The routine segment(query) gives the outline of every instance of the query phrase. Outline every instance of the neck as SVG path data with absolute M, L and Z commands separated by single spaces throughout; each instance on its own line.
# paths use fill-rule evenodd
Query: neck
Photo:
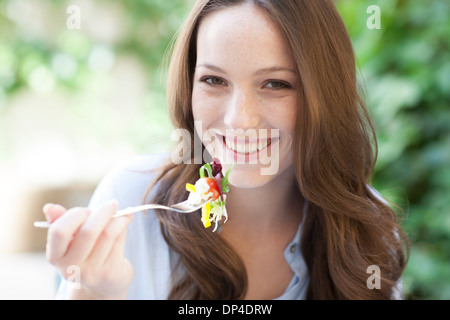
M 282 225 L 286 226 L 286 223 L 300 222 L 301 217 L 298 213 L 301 209 L 303 205 L 303 199 L 300 194 L 296 185 L 296 181 L 293 168 L 289 168 L 266 184 L 262 186 L 254 188 L 235 188 L 231 186 L 230 191 L 227 197 L 227 209 L 230 219 L 223 228 L 241 226 L 251 227 L 255 230 L 276 227 Z

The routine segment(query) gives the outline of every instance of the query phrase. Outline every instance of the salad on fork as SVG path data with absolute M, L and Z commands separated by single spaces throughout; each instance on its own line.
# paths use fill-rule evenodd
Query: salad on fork
M 201 167 L 199 171 L 200 177 L 194 184 L 186 183 L 186 190 L 190 192 L 187 202 L 191 205 L 195 206 L 205 202 L 207 202 L 202 208 L 201 220 L 205 228 L 211 227 L 211 221 L 215 224 L 213 232 L 216 231 L 222 219 L 225 218 L 224 224 L 228 220 L 228 216 L 226 208 L 226 193 L 229 192 L 229 183 L 228 178 L 232 168 L 231 166 L 223 177 L 222 166 L 220 162 L 216 157 L 211 163 L 207 163 Z M 207 177 L 205 174 L 206 170 Z

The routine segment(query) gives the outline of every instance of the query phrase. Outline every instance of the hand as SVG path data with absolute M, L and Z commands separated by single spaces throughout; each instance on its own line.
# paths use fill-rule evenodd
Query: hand
M 62 206 L 53 204 L 46 204 L 43 209 L 45 215 L 48 221 L 52 223 L 48 231 L 46 253 L 48 261 L 55 266 L 64 278 L 68 279 L 74 270 L 79 271 L 80 288 L 72 287 L 71 292 L 72 298 L 93 299 L 114 299 L 125 298 L 130 283 L 133 275 L 133 269 L 131 264 L 124 256 L 124 248 L 128 226 L 132 219 L 132 215 L 112 218 L 117 210 L 117 201 L 109 201 L 93 212 L 87 208 L 77 207 L 67 210 Z

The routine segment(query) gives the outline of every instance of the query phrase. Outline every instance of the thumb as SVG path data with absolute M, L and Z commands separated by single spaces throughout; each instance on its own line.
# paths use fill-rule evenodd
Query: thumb
M 67 210 L 63 206 L 56 204 L 48 203 L 44 205 L 43 210 L 45 216 L 47 220 L 47 221 L 52 222 L 54 221 L 64 214 Z

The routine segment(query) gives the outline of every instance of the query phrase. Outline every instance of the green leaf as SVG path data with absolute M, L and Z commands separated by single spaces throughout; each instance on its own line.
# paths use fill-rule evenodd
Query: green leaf
M 210 164 L 208 163 L 207 163 L 201 167 L 200 170 L 200 176 L 201 178 L 205 177 L 204 170 L 206 170 L 208 174 L 209 179 L 210 178 L 214 178 L 212 174 L 212 169 Z
M 234 163 L 227 171 L 225 177 L 221 180 L 222 188 L 223 192 L 225 193 L 229 192 L 229 184 L 228 177 L 232 169 L 235 165 Z

